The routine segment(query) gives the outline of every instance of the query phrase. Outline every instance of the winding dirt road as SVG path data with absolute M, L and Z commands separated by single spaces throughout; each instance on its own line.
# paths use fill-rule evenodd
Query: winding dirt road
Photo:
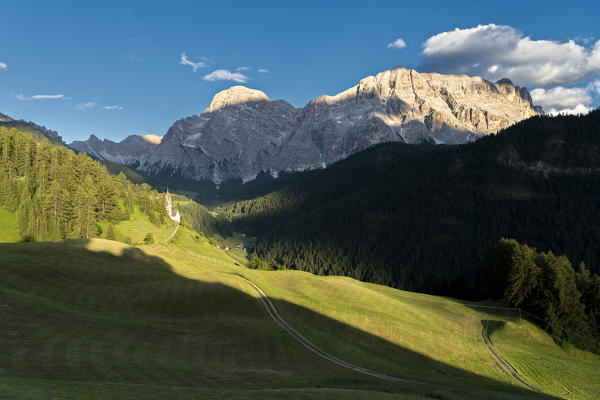
M 355 365 L 340 359 L 328 353 L 313 343 L 301 334 L 284 320 L 278 313 L 274 305 L 264 291 L 258 285 L 240 275 L 240 278 L 247 282 L 256 292 L 259 296 L 268 313 L 275 323 L 287 332 L 305 347 L 317 355 L 329 361 L 341 366 L 363 374 L 378 378 L 383 380 L 437 386 L 436 384 L 420 381 L 396 377 L 374 371 Z M 539 393 L 544 393 L 541 389 L 530 383 L 521 375 L 515 369 L 497 350 L 489 338 L 488 327 L 489 320 L 482 320 L 481 338 L 488 348 L 492 355 L 501 366 L 516 379 L 525 386 Z
M 268 297 L 262 289 L 254 283 L 247 279 L 239 276 L 244 280 L 258 293 L 262 302 L 273 320 L 282 328 L 308 349 L 319 356 L 327 360 L 343 367 L 351 369 L 357 372 L 381 379 L 392 381 L 403 382 L 417 384 L 425 384 L 432 385 L 429 383 L 407 379 L 400 378 L 384 374 L 369 370 L 342 360 L 328 353 L 320 348 L 310 341 L 291 326 L 279 315 L 276 309 Z
M 516 370 L 500 353 L 495 347 L 489 337 L 488 326 L 490 322 L 486 320 L 482 320 L 481 338 L 484 343 L 488 348 L 492 355 L 501 366 L 510 374 L 521 383 L 531 389 L 540 393 L 544 392 L 539 388 L 529 382 L 520 374 Z
M 166 239 L 165 243 L 167 243 L 174 237 L 178 230 L 180 225 L 178 224 L 172 234 Z

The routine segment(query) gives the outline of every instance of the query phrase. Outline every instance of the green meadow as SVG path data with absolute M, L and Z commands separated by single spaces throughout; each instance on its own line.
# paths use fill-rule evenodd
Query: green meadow
M 513 399 L 562 397 L 577 399 L 600 397 L 600 358 L 589 353 L 559 347 L 540 328 L 511 314 L 492 314 L 454 300 L 402 291 L 341 277 L 321 277 L 298 271 L 261 271 L 248 269 L 226 252 L 209 245 L 207 239 L 181 226 L 171 245 L 160 242 L 139 247 L 102 239 L 78 239 L 65 242 L 0 243 L 0 322 L 0 344 L 0 398 L 57 399 L 83 399 L 234 398 L 347 399 L 357 398 Z M 409 380 L 401 382 L 382 381 L 331 363 L 313 354 L 272 321 L 253 289 L 241 277 L 254 281 L 266 292 L 283 318 L 316 345 L 339 358 L 365 368 Z M 482 319 L 498 321 L 503 326 L 490 334 L 496 346 L 524 376 L 548 394 L 537 394 L 522 386 L 496 364 L 479 337 Z M 566 377 L 564 370 L 574 371 Z
M 17 219 L 17 215 L 8 211 L 4 207 L 0 206 L 0 243 L 7 242 L 17 242 L 21 240 L 18 230 Z

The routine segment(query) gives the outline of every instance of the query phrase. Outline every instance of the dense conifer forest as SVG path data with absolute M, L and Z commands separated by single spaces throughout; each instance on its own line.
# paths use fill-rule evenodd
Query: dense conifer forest
M 84 154 L 76 154 L 63 146 L 54 144 L 42 137 L 37 142 L 31 134 L 0 126 L 0 205 L 13 212 L 17 212 L 19 233 L 24 240 L 54 240 L 66 238 L 89 237 L 99 236 L 101 228 L 96 223 L 102 219 L 113 223 L 127 219 L 137 206 L 156 224 L 162 223 L 166 217 L 163 204 L 157 192 L 151 189 L 147 184 L 137 185 L 132 183 L 121 173 L 116 176 L 110 175 L 104 166 Z
M 583 261 L 591 271 L 598 271 L 600 255 L 600 154 L 600 110 L 583 116 L 537 117 L 524 121 L 496 135 L 463 146 L 412 146 L 395 143 L 380 145 L 353 156 L 324 170 L 309 172 L 282 189 L 254 199 L 226 204 L 219 209 L 228 214 L 236 230 L 258 237 L 255 252 L 263 260 L 323 275 L 336 274 L 405 289 L 463 297 L 475 297 L 480 294 L 476 287 L 476 272 L 486 249 L 503 237 L 511 237 L 542 250 L 566 255 L 576 266 Z
M 540 252 L 526 245 L 522 245 L 512 239 L 503 239 L 495 246 L 489 248 L 479 271 L 478 288 L 482 297 L 489 297 L 504 300 L 509 306 L 522 309 L 526 317 L 543 327 L 558 340 L 567 340 L 581 348 L 600 352 L 600 276 L 593 274 L 581 263 L 576 271 L 567 257 L 555 255 L 551 252 Z
M 205 207 L 183 196 L 177 195 L 173 195 L 173 200 L 183 202 L 177 205 L 177 207 L 180 212 L 185 223 L 189 224 L 191 228 L 197 232 L 201 232 L 208 237 L 217 234 L 223 237 L 228 237 L 232 235 L 232 228 L 231 224 L 227 219 L 220 215 L 215 215 L 212 213 Z

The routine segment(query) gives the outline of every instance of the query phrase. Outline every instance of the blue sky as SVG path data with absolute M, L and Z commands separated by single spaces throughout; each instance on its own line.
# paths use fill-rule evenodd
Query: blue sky
M 320 94 L 335 94 L 356 84 L 361 78 L 401 65 L 429 71 L 478 73 L 490 79 L 509 71 L 515 84 L 537 89 L 535 98 L 549 110 L 577 110 L 598 106 L 600 90 L 600 1 L 545 2 L 527 1 L 403 2 L 399 1 L 339 2 L 248 2 L 125 2 L 3 1 L 0 29 L 0 112 L 15 118 L 30 120 L 58 131 L 67 142 L 86 138 L 91 134 L 118 141 L 130 134 L 164 134 L 177 119 L 202 112 L 217 92 L 239 82 L 216 78 L 235 78 L 246 86 L 264 91 L 271 99 L 282 98 L 299 107 Z M 191 63 L 181 65 L 183 52 Z

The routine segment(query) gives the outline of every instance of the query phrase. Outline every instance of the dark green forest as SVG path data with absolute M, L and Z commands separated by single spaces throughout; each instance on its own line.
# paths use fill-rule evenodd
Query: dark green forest
M 158 224 L 162 223 L 166 217 L 163 204 L 157 193 L 146 184 L 136 185 L 132 183 L 121 173 L 116 176 L 110 175 L 104 166 L 84 154 L 77 154 L 61 145 L 56 145 L 44 138 L 37 142 L 29 132 L 21 132 L 13 128 L 0 127 L 0 204 L 12 212 L 17 212 L 19 232 L 24 240 L 54 240 L 66 238 L 91 237 L 99 235 L 97 223 L 100 219 L 112 222 L 129 219 L 129 214 L 133 212 L 136 205 L 145 213 L 150 216 L 150 220 Z
M 527 317 L 543 327 L 558 340 L 565 340 L 581 348 L 600 352 L 600 276 L 593 274 L 581 263 L 576 272 L 569 260 L 564 256 L 557 256 L 551 252 L 540 252 L 526 245 L 522 245 L 512 239 L 502 239 L 497 245 L 488 249 L 479 272 L 478 287 L 482 296 L 503 300 L 512 307 L 524 309 Z
M 486 249 L 503 237 L 511 237 L 542 250 L 566 255 L 576 265 L 583 261 L 591 271 L 598 272 L 600 252 L 600 110 L 584 116 L 535 117 L 473 143 L 459 146 L 415 146 L 393 143 L 376 146 L 325 169 L 306 173 L 282 189 L 254 199 L 228 203 L 217 209 L 226 213 L 233 222 L 234 230 L 258 237 L 254 252 L 263 260 L 323 275 L 342 275 L 399 288 L 465 298 L 477 298 L 476 272 Z
M 181 214 L 184 223 L 189 225 L 189 227 L 197 232 L 201 232 L 208 237 L 217 234 L 223 237 L 230 237 L 232 234 L 232 226 L 229 220 L 221 215 L 214 215 L 205 207 L 195 202 L 191 201 L 186 197 L 178 195 L 173 195 L 173 199 L 176 201 L 180 201 L 183 203 L 178 204 L 177 208 Z

